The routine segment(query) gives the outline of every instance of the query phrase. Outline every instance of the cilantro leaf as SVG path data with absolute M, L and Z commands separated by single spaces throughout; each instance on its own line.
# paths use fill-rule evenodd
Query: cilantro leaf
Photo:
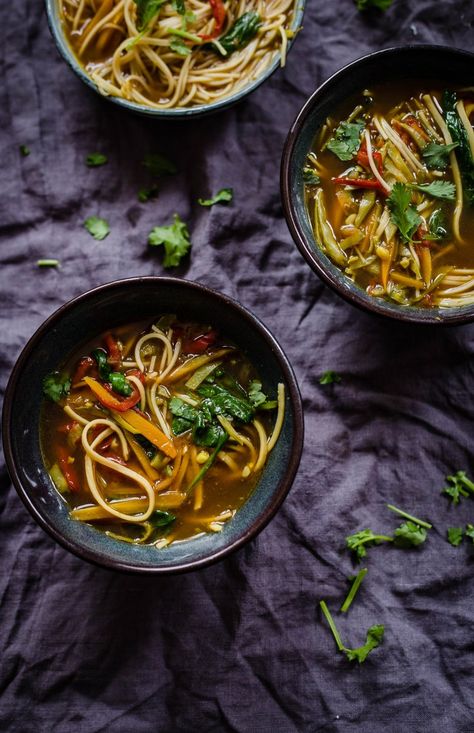
M 469 479 L 464 471 L 459 471 L 455 474 L 446 477 L 447 485 L 442 489 L 442 493 L 450 497 L 453 503 L 456 505 L 461 501 L 461 497 L 469 497 L 469 492 L 474 493 L 474 483 Z
M 163 155 L 160 153 L 149 153 L 144 158 L 142 162 L 143 166 L 146 167 L 152 176 L 158 177 L 164 174 L 168 174 L 171 175 L 177 173 L 177 168 L 175 164 Z
M 447 237 L 448 231 L 446 223 L 446 219 L 444 213 L 441 209 L 436 209 L 432 214 L 429 219 L 428 223 L 429 231 L 429 238 L 436 241 L 441 240 Z
M 233 188 L 221 188 L 213 197 L 209 199 L 205 199 L 199 198 L 198 203 L 202 206 L 211 206 L 217 203 L 227 203 L 233 200 Z
M 185 222 L 180 219 L 179 215 L 175 214 L 173 224 L 153 228 L 149 235 L 148 240 L 149 245 L 154 246 L 164 245 L 165 251 L 163 262 L 165 268 L 178 266 L 191 247 L 190 237 L 188 228 Z
M 382 542 L 392 542 L 393 538 L 384 535 L 374 534 L 369 528 L 355 533 L 352 535 L 346 537 L 346 544 L 347 548 L 355 553 L 358 560 L 363 559 L 367 554 L 366 546 L 372 546 L 375 544 L 379 544 Z
M 184 0 L 171 0 L 171 4 L 174 10 L 179 14 L 183 16 L 185 15 L 185 5 Z
M 387 204 L 390 210 L 392 223 L 396 225 L 402 237 L 405 241 L 410 242 L 412 237 L 422 220 L 416 209 L 411 203 L 411 193 L 410 188 L 406 185 L 398 182 L 394 184 L 390 195 L 387 199 Z
M 72 380 L 67 377 L 61 377 L 59 372 L 54 372 L 44 377 L 42 386 L 44 395 L 54 402 L 59 402 L 61 399 L 69 394 Z
M 453 201 L 455 198 L 455 193 L 456 189 L 454 184 L 448 181 L 437 180 L 430 183 L 422 184 L 410 184 L 410 187 L 427 194 L 435 198 Z
M 19 147 L 19 151 L 22 157 L 26 157 L 30 155 L 31 152 L 29 148 L 25 145 L 20 145 Z
M 332 137 L 327 144 L 327 148 L 337 156 L 341 161 L 347 161 L 352 159 L 359 149 L 360 145 L 360 139 L 361 133 L 365 126 L 364 122 L 353 122 L 349 123 L 344 121 L 339 124 Z
M 321 375 L 319 379 L 319 384 L 324 385 L 336 383 L 340 383 L 342 380 L 341 376 L 335 371 L 328 370 Z
M 428 168 L 430 169 L 445 170 L 449 161 L 449 156 L 451 151 L 458 147 L 459 143 L 443 144 L 439 144 L 435 142 L 431 142 L 424 147 L 422 151 L 422 155 Z
M 450 544 L 456 547 L 460 545 L 463 539 L 463 531 L 462 527 L 450 527 L 447 531 L 447 537 Z
M 143 30 L 153 19 L 159 12 L 161 8 L 168 0 L 134 0 L 137 7 L 137 21 L 138 19 L 137 27 L 139 31 Z
M 359 11 L 363 11 L 373 7 L 384 11 L 388 9 L 392 4 L 393 0 L 355 0 L 356 6 Z
M 394 532 L 395 544 L 402 547 L 419 546 L 425 542 L 427 535 L 427 530 L 411 521 L 408 521 L 401 524 Z
M 104 219 L 96 216 L 92 216 L 85 220 L 84 225 L 87 230 L 96 240 L 101 241 L 107 237 L 110 232 L 110 228 L 108 222 Z
M 474 525 L 470 524 L 467 524 L 466 527 L 465 536 L 471 539 L 474 545 Z
M 144 188 L 140 189 L 137 196 L 139 201 L 142 203 L 145 203 L 151 199 L 156 197 L 158 194 L 158 190 L 159 190 L 157 185 L 154 185 L 148 188 Z
M 371 651 L 376 648 L 383 642 L 384 634 L 384 625 L 375 625 L 370 627 L 367 633 L 366 642 L 363 646 L 353 649 L 344 648 L 347 658 L 351 661 L 358 661 L 360 664 L 364 662 Z
M 311 166 L 307 166 L 303 168 L 303 182 L 307 185 L 320 185 L 320 177 L 316 173 L 316 172 Z
M 183 39 L 176 36 L 171 39 L 169 46 L 170 50 L 179 55 L 185 57 L 192 53 L 192 48 L 184 43 Z
M 86 156 L 86 165 L 89 167 L 97 167 L 106 164 L 108 160 L 107 156 L 101 153 L 92 153 Z
M 248 390 L 248 398 L 252 405 L 256 408 L 268 401 L 265 394 L 261 391 L 262 387 L 261 382 L 255 380 L 250 383 Z

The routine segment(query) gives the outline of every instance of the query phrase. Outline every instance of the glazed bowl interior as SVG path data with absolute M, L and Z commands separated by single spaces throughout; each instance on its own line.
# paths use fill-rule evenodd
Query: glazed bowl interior
M 206 115 L 226 108 L 236 103 L 256 89 L 278 69 L 281 58 L 279 52 L 272 61 L 257 78 L 250 80 L 249 83 L 224 98 L 208 104 L 197 105 L 193 107 L 183 108 L 158 109 L 110 95 L 105 98 L 121 107 L 144 116 L 159 119 L 168 119 L 185 118 Z M 69 66 L 88 87 L 100 94 L 96 85 L 76 57 L 66 37 L 60 15 L 60 0 L 45 0 L 48 23 L 58 51 Z M 288 54 L 302 24 L 305 0 L 296 0 L 289 30 L 294 32 L 293 38 L 288 39 L 287 52 Z
M 19 495 L 40 525 L 65 547 L 84 559 L 117 569 L 160 573 L 183 571 L 205 565 L 226 555 L 257 534 L 273 516 L 289 490 L 299 462 L 302 447 L 303 427 L 301 400 L 292 370 L 280 347 L 262 323 L 235 301 L 195 283 L 171 278 L 131 278 L 96 288 L 66 304 L 48 319 L 28 342 L 14 369 L 6 392 L 3 422 L 5 454 L 9 471 Z M 50 372 L 59 368 L 80 345 L 112 328 L 156 317 L 171 312 L 181 319 L 211 324 L 235 342 L 257 368 L 264 386 L 273 394 L 279 381 L 286 386 L 286 409 L 283 429 L 253 493 L 222 532 L 208 534 L 158 550 L 154 547 L 129 544 L 111 538 L 88 524 L 70 519 L 67 506 L 53 485 L 43 463 L 39 437 L 40 410 L 42 402 L 42 380 Z
M 304 196 L 304 186 L 302 174 L 307 155 L 311 151 L 315 137 L 325 120 L 349 97 L 376 84 L 387 84 L 409 80 L 420 80 L 420 88 L 424 81 L 439 86 L 445 83 L 460 85 L 472 85 L 472 73 L 474 66 L 474 54 L 439 46 L 412 46 L 389 49 L 373 53 L 353 62 L 336 73 L 311 96 L 298 115 L 289 132 L 283 153 L 281 173 L 281 188 L 285 216 L 291 233 L 297 246 L 309 265 L 324 281 L 344 298 L 355 305 L 370 311 L 404 321 L 435 324 L 462 323 L 474 320 L 474 306 L 444 309 L 400 305 L 370 296 L 364 290 L 353 283 L 326 255 L 316 243 Z

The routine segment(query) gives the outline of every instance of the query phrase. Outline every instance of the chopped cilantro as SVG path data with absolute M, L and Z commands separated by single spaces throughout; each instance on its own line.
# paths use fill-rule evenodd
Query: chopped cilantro
M 106 238 L 110 232 L 110 228 L 108 222 L 104 219 L 96 216 L 92 216 L 85 220 L 84 226 L 87 230 L 96 240 L 100 241 Z
M 337 372 L 330 370 L 328 370 L 321 375 L 318 382 L 322 385 L 332 384 L 336 383 L 340 383 L 342 380 L 341 376 Z
M 171 0 L 171 4 L 174 10 L 179 14 L 183 16 L 184 16 L 186 12 L 184 0 Z
M 398 546 L 402 547 L 419 546 L 425 542 L 427 535 L 427 530 L 415 523 L 410 521 L 407 521 L 400 525 L 401 526 L 394 531 L 394 536 L 395 542 Z
M 173 52 L 183 57 L 189 56 L 192 52 L 192 48 L 184 43 L 183 39 L 177 37 L 173 37 L 170 42 L 169 47 Z
M 53 372 L 45 377 L 43 380 L 43 394 L 55 402 L 59 402 L 61 399 L 69 394 L 71 385 L 71 379 L 60 375 L 59 372 Z
M 101 153 L 92 153 L 86 156 L 86 165 L 89 167 L 98 167 L 106 164 L 108 160 L 107 156 Z
M 474 493 L 474 483 L 469 479 L 464 471 L 458 471 L 457 473 L 446 477 L 447 485 L 442 490 L 443 493 L 449 496 L 455 505 L 459 503 L 462 497 L 468 497 L 470 493 Z
M 366 10 L 370 8 L 376 8 L 385 11 L 391 6 L 393 0 L 355 0 L 356 5 L 358 10 L 362 11 Z
M 399 515 L 409 520 L 419 526 L 428 529 L 432 529 L 432 524 L 424 520 L 418 519 L 418 518 L 391 504 L 386 504 L 387 508 Z
M 137 7 L 137 18 L 138 22 L 137 26 L 139 31 L 143 30 L 154 18 L 159 13 L 161 6 L 165 4 L 168 0 L 134 0 Z
M 26 157 L 30 155 L 30 148 L 25 145 L 20 145 L 19 148 L 20 153 L 22 157 Z
M 37 266 L 40 267 L 58 267 L 60 263 L 59 264 L 59 260 L 55 259 L 39 259 L 37 262 Z
M 469 523 L 469 524 L 466 525 L 465 536 L 470 539 L 473 543 L 474 545 L 474 525 L 473 525 Z
M 227 203 L 233 200 L 233 188 L 221 188 L 213 197 L 209 199 L 205 199 L 199 198 L 198 203 L 202 206 L 212 206 L 217 203 Z
M 164 268 L 178 266 L 191 247 L 190 237 L 187 225 L 180 219 L 179 215 L 175 214 L 173 224 L 153 228 L 148 237 L 148 243 L 152 246 L 156 246 L 163 245 L 165 249 L 165 255 L 163 261 Z
M 444 170 L 446 169 L 449 159 L 450 152 L 460 145 L 457 142 L 449 144 L 439 144 L 435 142 L 431 142 L 424 147 L 422 151 L 422 156 L 426 164 L 429 169 Z
M 355 533 L 347 537 L 346 538 L 346 544 L 347 548 L 355 553 L 358 560 L 363 559 L 367 554 L 367 546 L 371 546 L 375 544 L 379 544 L 382 542 L 393 542 L 393 538 L 388 536 L 374 533 L 369 528 Z
M 370 652 L 382 643 L 384 636 L 384 625 L 375 625 L 369 628 L 366 638 L 366 642 L 363 646 L 353 649 L 348 648 L 343 644 L 339 633 L 325 601 L 320 601 L 320 606 L 331 630 L 337 646 L 338 650 L 345 653 L 349 661 L 358 661 L 359 664 L 364 662 Z
M 148 188 L 144 188 L 140 189 L 137 196 L 139 201 L 142 203 L 145 203 L 151 199 L 157 197 L 159 189 L 156 184 Z
M 359 572 L 355 577 L 351 579 L 353 581 L 351 587 L 347 596 L 340 610 L 342 612 L 347 612 L 354 599 L 363 580 L 368 571 L 367 572 L 367 568 L 362 568 Z
M 447 536 L 449 543 L 455 547 L 460 545 L 463 539 L 463 531 L 462 527 L 450 527 L 447 531 Z
M 316 172 L 311 166 L 307 166 L 303 168 L 303 182 L 307 185 L 320 185 L 320 177 L 316 173 Z
M 435 198 L 453 201 L 455 198 L 455 193 L 456 189 L 454 184 L 448 181 L 437 180 L 430 183 L 422 184 L 410 184 L 410 187 L 427 194 Z
M 339 124 L 332 137 L 327 144 L 327 148 L 337 156 L 341 161 L 347 161 L 352 159 L 359 149 L 360 145 L 360 139 L 361 133 L 365 126 L 364 122 L 346 122 L 344 121 Z
M 411 193 L 410 188 L 406 185 L 398 182 L 394 184 L 390 195 L 387 199 L 387 204 L 391 213 L 391 220 L 397 227 L 402 238 L 409 243 L 422 220 L 416 209 L 411 203 Z
M 175 164 L 163 155 L 159 153 L 150 153 L 145 156 L 142 163 L 153 177 L 158 177 L 164 174 L 169 174 L 171 175 L 177 173 L 177 168 Z

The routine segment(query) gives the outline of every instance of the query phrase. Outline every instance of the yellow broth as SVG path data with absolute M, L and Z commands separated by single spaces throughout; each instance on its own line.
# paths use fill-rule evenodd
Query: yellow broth
M 196 445 L 190 428 L 178 435 L 173 434 L 169 400 L 178 395 L 194 401 L 201 399 L 197 390 L 207 386 L 218 385 L 249 403 L 248 391 L 251 384 L 260 379 L 253 365 L 234 345 L 206 326 L 178 322 L 172 317 L 166 317 L 169 323 L 163 331 L 175 351 L 179 340 L 181 350 L 175 364 L 160 384 L 170 393 L 168 397 L 162 397 L 166 410 L 161 406 L 177 456 L 173 459 L 157 449 L 147 469 L 156 472 L 155 481 L 149 478 L 155 497 L 155 513 L 145 522 L 125 522 L 113 516 L 89 520 L 96 528 L 128 541 L 144 540 L 145 544 L 162 544 L 189 539 L 203 532 L 219 531 L 249 497 L 258 482 L 264 463 L 259 466 L 258 461 L 262 448 L 254 420 L 258 420 L 264 431 L 265 443 L 273 428 L 278 410 L 255 408 L 252 420 L 246 423 L 230 417 L 232 426 L 243 441 L 244 446 L 229 436 L 201 481 L 192 487 L 194 478 L 217 446 Z M 116 329 L 112 337 L 121 352 L 120 363 L 115 362 L 104 335 L 86 344 L 70 358 L 61 370 L 61 378 L 72 377 L 73 383 L 69 393 L 57 402 L 45 399 L 42 408 L 40 436 L 45 465 L 76 520 L 75 511 L 98 506 L 85 472 L 86 456 L 78 416 L 88 421 L 96 419 L 115 419 L 113 410 L 104 405 L 82 378 L 76 385 L 73 380 L 81 361 L 97 349 L 107 351 L 107 365 L 122 374 L 137 371 L 133 348 L 141 336 L 151 333 L 149 322 Z M 148 503 L 145 492 L 135 483 L 111 468 L 94 462 L 96 484 L 107 503 L 120 509 L 116 502 L 141 498 L 141 509 L 136 505 L 133 512 L 123 510 L 128 514 L 142 513 Z M 166 368 L 163 342 L 156 337 L 144 343 L 139 353 L 143 361 L 147 401 L 144 410 L 139 404 L 131 409 L 141 414 L 156 427 L 161 427 L 151 407 L 150 389 Z M 120 460 L 127 468 L 147 478 L 146 472 L 132 449 L 125 459 L 117 434 L 100 442 L 99 453 L 112 461 Z M 181 378 L 174 378 L 181 366 L 208 359 L 207 365 L 218 365 L 196 389 L 189 388 L 189 380 L 198 371 L 190 368 Z M 175 518 L 167 527 L 157 526 L 150 532 L 150 524 L 157 510 L 173 514 Z M 86 377 L 103 383 L 93 358 Z M 73 473 L 74 489 L 63 487 L 69 471 Z M 119 425 L 128 441 L 134 441 L 134 435 Z M 129 399 L 109 390 L 110 396 L 119 401 Z M 71 408 L 76 415 L 67 414 L 64 408 Z M 201 350 L 207 336 L 211 343 Z M 103 426 L 95 430 L 95 439 Z M 127 418 L 128 412 L 117 413 Z
M 456 236 L 454 219 L 458 192 L 451 157 L 446 155 L 446 169 L 429 167 L 423 153 L 429 143 L 446 144 L 442 130 L 427 105 L 426 95 L 430 96 L 436 106 L 441 105 L 444 90 L 457 91 L 449 86 L 441 88 L 435 83 L 406 81 L 401 84 L 377 85 L 348 99 L 328 118 L 316 137 L 304 168 L 320 176 L 319 184 L 305 184 L 305 198 L 317 243 L 351 280 L 370 295 L 406 305 L 450 307 L 474 302 L 474 224 L 473 205 L 464 192 L 462 210 L 457 223 L 460 236 Z M 344 178 L 363 179 L 371 185 L 377 180 L 369 162 L 361 165 L 358 150 L 349 160 L 342 160 L 327 147 L 340 123 L 346 120 L 363 123 L 359 151 L 366 151 L 365 130 L 369 133 L 373 153 L 380 155 L 381 165 L 379 172 L 392 190 L 395 183 L 400 183 L 410 191 L 410 207 L 416 210 L 420 221 L 420 230 L 411 233 L 411 243 L 402 236 L 389 209 L 389 191 L 348 186 L 334 180 Z M 411 188 L 411 184 L 428 184 L 434 181 L 443 181 L 454 185 L 456 200 L 441 199 Z M 419 164 L 417 168 L 407 154 L 403 155 L 387 136 L 383 136 L 374 119 L 386 121 Z M 324 206 L 325 219 L 339 248 L 333 252 L 325 240 L 316 197 Z M 471 130 L 474 110 L 474 95 L 472 91 L 456 92 L 467 112 Z M 439 239 L 431 239 L 430 221 L 438 210 L 447 234 Z M 371 189 L 376 201 L 360 224 L 357 219 L 363 199 Z M 385 211 L 388 218 L 387 227 L 380 236 L 379 228 Z M 452 288 L 460 288 L 461 292 L 452 294 Z M 415 133 L 406 132 L 407 125 Z

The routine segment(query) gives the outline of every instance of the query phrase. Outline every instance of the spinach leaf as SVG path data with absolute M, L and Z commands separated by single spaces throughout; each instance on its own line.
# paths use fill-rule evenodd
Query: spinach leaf
M 247 12 L 242 15 L 226 33 L 218 39 L 219 46 L 213 43 L 206 44 L 206 48 L 210 48 L 215 52 L 222 56 L 230 54 L 235 51 L 241 49 L 248 44 L 257 33 L 261 25 L 261 20 L 259 15 L 254 12 Z M 223 54 L 221 49 L 224 49 L 225 54 Z
M 349 123 L 344 121 L 339 124 L 332 137 L 327 144 L 327 148 L 337 156 L 340 160 L 345 161 L 351 160 L 358 151 L 360 146 L 360 137 L 365 125 L 362 121 L 351 122 Z
M 204 384 L 199 387 L 197 391 L 199 395 L 208 398 L 206 402 L 213 414 L 217 415 L 221 414 L 237 418 L 246 424 L 252 420 L 254 413 L 254 409 L 252 405 L 248 400 L 235 396 L 225 389 L 215 384 Z
M 138 20 L 137 27 L 139 31 L 143 30 L 153 19 L 159 12 L 161 8 L 168 0 L 134 0 L 137 7 L 137 18 Z
M 465 129 L 455 107 L 457 100 L 456 92 L 445 91 L 442 100 L 442 106 L 444 113 L 446 124 L 453 140 L 458 146 L 455 153 L 458 161 L 462 179 L 464 195 L 471 206 L 474 206 L 474 161 Z
M 162 528 L 167 527 L 171 524 L 176 520 L 176 516 L 170 512 L 161 510 L 155 510 L 151 515 L 147 521 L 155 528 Z
M 132 439 L 137 443 L 138 443 L 143 450 L 150 461 L 156 456 L 157 452 L 157 448 L 144 436 L 140 434 L 134 434 Z
M 436 209 L 432 214 L 429 219 L 428 223 L 429 231 L 429 238 L 436 241 L 441 240 L 447 237 L 448 233 L 444 212 L 440 209 Z
M 59 372 L 54 372 L 44 377 L 42 386 L 44 395 L 54 402 L 59 402 L 61 399 L 69 394 L 71 385 L 71 379 L 60 375 Z
M 108 364 L 106 352 L 102 349 L 95 349 L 91 354 L 98 366 L 98 369 L 101 379 L 109 384 L 115 392 L 124 396 L 129 396 L 132 394 L 133 390 L 124 374 L 112 371 L 109 364 Z

